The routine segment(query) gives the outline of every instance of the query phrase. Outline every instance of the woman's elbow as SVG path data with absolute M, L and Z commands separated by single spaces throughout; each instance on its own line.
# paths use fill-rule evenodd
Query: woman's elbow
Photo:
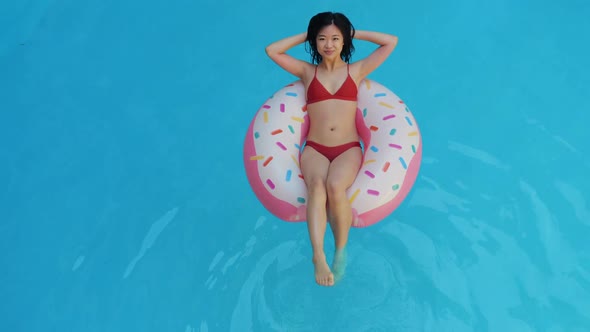
M 277 52 L 276 47 L 273 47 L 272 43 L 271 45 L 268 45 L 265 49 L 266 54 L 270 57 L 272 58 L 274 56 L 278 54 L 278 50 Z
M 391 35 L 390 42 L 394 48 L 397 45 L 398 41 L 398 37 L 394 35 Z

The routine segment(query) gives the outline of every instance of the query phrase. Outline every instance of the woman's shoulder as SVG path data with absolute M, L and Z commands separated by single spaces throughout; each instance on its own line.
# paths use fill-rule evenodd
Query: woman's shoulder
M 304 82 L 308 82 L 309 81 L 314 77 L 317 66 L 315 64 L 305 61 L 303 65 L 303 75 L 301 78 Z

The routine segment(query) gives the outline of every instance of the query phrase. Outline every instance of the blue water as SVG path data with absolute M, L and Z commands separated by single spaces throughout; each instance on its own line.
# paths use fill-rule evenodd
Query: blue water
M 254 1 L 78 1 L 36 0 L 0 4 L 0 266 L 0 331 L 511 331 L 590 331 L 590 135 L 587 129 L 590 89 L 590 4 L 586 1 L 424 1 L 298 2 Z M 389 87 L 411 107 L 423 135 L 423 165 L 408 199 L 388 218 L 371 227 L 352 230 L 349 242 L 349 266 L 344 280 L 331 289 L 315 285 L 306 226 L 279 221 L 263 208 L 249 187 L 242 164 L 241 148 L 248 124 L 259 107 L 276 90 L 295 79 L 267 59 L 263 48 L 274 40 L 304 31 L 312 14 L 329 9 L 346 13 L 358 29 L 385 31 L 399 36 L 398 48 L 371 78 Z M 367 55 L 374 46 L 358 41 L 354 60 Z M 329 257 L 334 250 L 330 232 L 326 244 Z M 291 53 L 308 60 L 302 46 Z

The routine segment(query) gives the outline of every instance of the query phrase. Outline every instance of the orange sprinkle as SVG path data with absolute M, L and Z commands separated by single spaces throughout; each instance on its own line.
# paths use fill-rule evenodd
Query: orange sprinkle
M 306 104 L 302 107 L 302 111 L 305 112 L 307 111 L 307 104 Z
M 272 130 L 271 135 L 275 135 L 279 134 L 283 132 L 281 129 L 278 129 L 273 131 Z
M 304 179 L 303 175 L 301 174 L 299 174 L 298 177 L 302 179 Z
M 267 158 L 263 164 L 264 168 L 265 167 L 272 161 L 273 157 L 271 156 Z
M 374 126 L 370 126 L 370 130 L 373 131 L 377 131 L 378 129 L 378 127 Z
M 390 165 L 390 162 L 386 162 L 384 165 L 382 170 L 384 171 L 382 172 L 386 172 L 388 169 Z

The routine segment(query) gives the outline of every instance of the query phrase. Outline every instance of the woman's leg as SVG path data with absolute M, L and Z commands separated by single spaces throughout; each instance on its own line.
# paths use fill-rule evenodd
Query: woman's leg
M 337 280 L 343 276 L 346 263 L 346 256 L 345 247 L 347 243 L 349 232 L 352 225 L 353 217 L 351 205 L 345 191 L 352 185 L 356 177 L 361 166 L 362 156 L 360 147 L 355 147 L 346 151 L 333 160 L 329 168 L 328 175 L 326 183 L 328 196 L 328 203 L 331 218 L 330 223 L 334 237 L 336 249 L 333 264 L 333 268 Z
M 327 263 L 324 251 L 324 238 L 327 225 L 327 216 L 326 205 L 327 201 L 326 182 L 329 167 L 330 163 L 326 157 L 310 147 L 306 147 L 303 152 L 300 160 L 302 173 L 307 187 L 308 198 L 307 205 L 307 224 L 313 252 L 313 261 L 315 268 L 315 277 L 318 284 L 326 286 L 330 286 L 334 284 L 334 277 Z

